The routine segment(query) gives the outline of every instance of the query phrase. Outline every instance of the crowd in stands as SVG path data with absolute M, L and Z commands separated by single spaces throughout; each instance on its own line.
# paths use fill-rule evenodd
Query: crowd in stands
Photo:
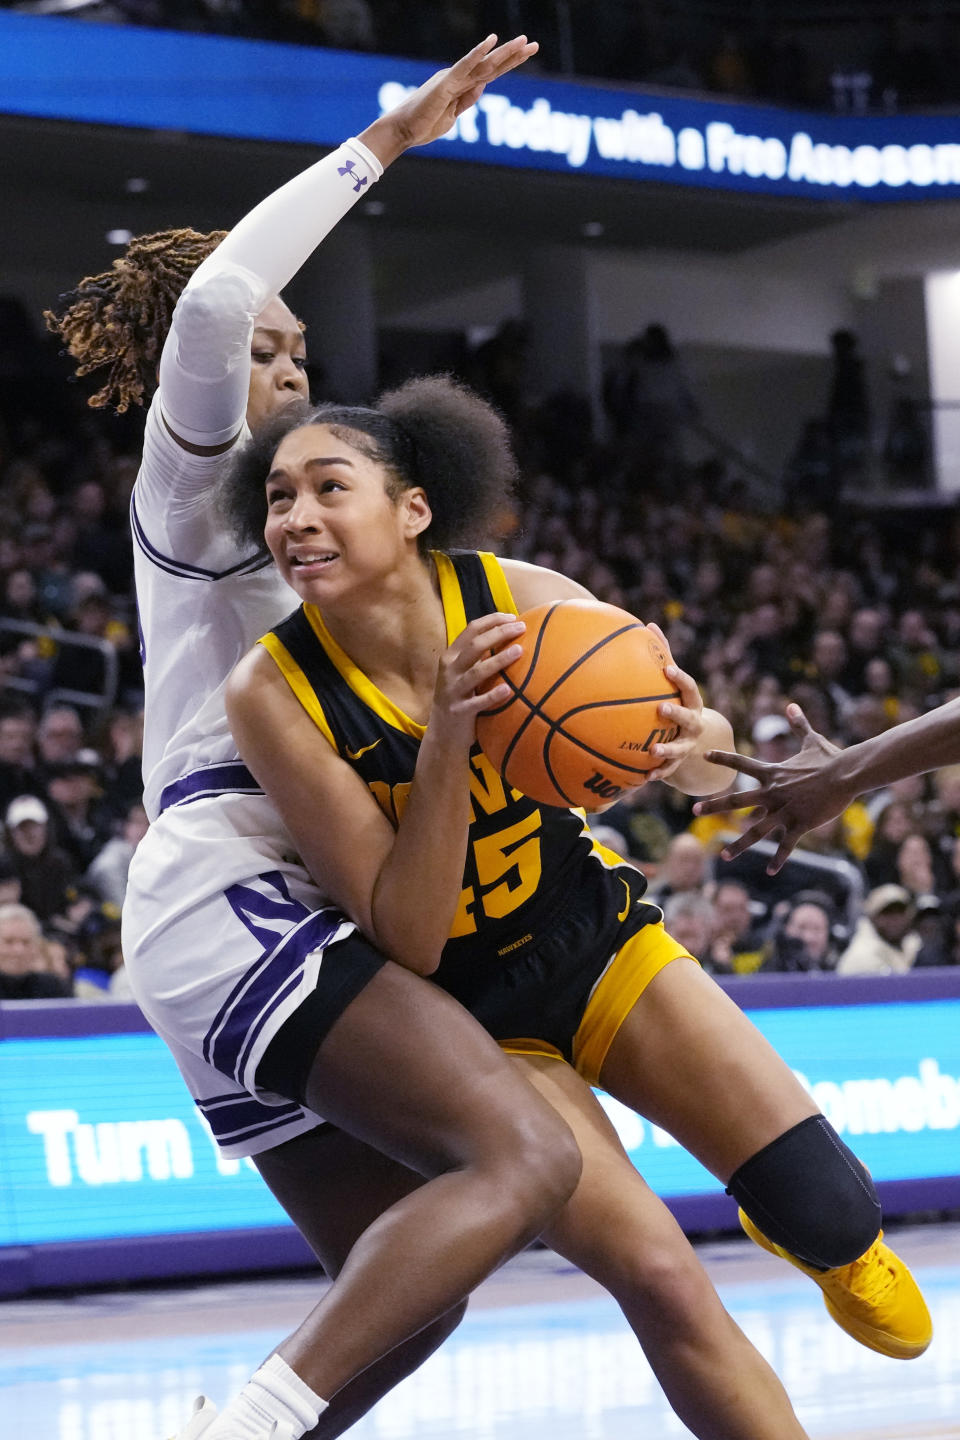
M 813 725 L 842 746 L 960 694 L 960 526 L 951 510 L 915 513 L 823 508 L 794 476 L 782 505 L 766 513 L 745 496 L 739 476 L 719 458 L 690 465 L 675 442 L 648 447 L 616 423 L 617 362 L 608 377 L 609 426 L 597 437 L 583 396 L 557 394 L 534 406 L 524 385 L 523 326 L 513 322 L 470 354 L 464 376 L 505 410 L 516 438 L 524 478 L 501 551 L 564 571 L 599 596 L 665 628 L 677 661 L 698 679 L 706 701 L 731 718 L 739 749 L 774 759 L 798 744 L 783 715 L 787 700 L 800 701 Z M 142 417 L 90 411 L 81 386 L 66 384 L 57 355 L 23 313 L 15 363 L 0 369 L 0 998 L 61 993 L 104 999 L 125 996 L 118 920 L 128 862 L 145 827 L 140 769 L 142 690 L 126 509 L 136 470 Z M 863 796 L 836 821 L 809 836 L 774 881 L 764 873 L 767 856 L 752 850 L 730 864 L 718 858 L 724 839 L 745 821 L 742 813 L 694 819 L 690 799 L 654 781 L 597 818 L 605 840 L 646 873 L 671 929 L 717 974 L 818 970 L 885 974 L 960 960 L 960 769 L 948 769 Z M 654 348 L 676 373 L 678 426 L 699 412 L 664 330 L 654 323 Z
M 437 0 L 431 5 L 412 6 L 399 0 L 3 0 L 7 8 L 31 14 L 69 14 L 73 19 L 142 25 L 407 56 L 444 63 L 491 31 L 504 35 L 524 31 L 541 42 L 537 66 L 547 73 L 561 73 L 804 107 L 850 111 L 919 109 L 954 103 L 959 40 L 955 4 L 919 2 L 908 9 L 861 0 L 837 9 L 782 0 L 723 7 L 652 0 Z

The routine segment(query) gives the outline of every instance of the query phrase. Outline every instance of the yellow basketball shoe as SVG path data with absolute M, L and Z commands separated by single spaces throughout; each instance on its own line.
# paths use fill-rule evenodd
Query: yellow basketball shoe
M 933 1329 L 930 1314 L 921 1292 L 906 1264 L 883 1241 L 883 1231 L 860 1258 L 846 1265 L 822 1271 L 806 1264 L 766 1237 L 742 1210 L 738 1209 L 739 1221 L 746 1234 L 761 1248 L 782 1258 L 814 1280 L 822 1290 L 827 1310 L 839 1326 L 864 1346 L 892 1358 L 914 1359 L 926 1350 L 932 1338 Z

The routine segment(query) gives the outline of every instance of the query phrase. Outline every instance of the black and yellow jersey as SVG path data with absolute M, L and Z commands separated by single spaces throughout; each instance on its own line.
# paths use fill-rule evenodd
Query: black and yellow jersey
M 503 965 L 536 950 L 573 908 L 595 942 L 604 943 L 609 928 L 611 954 L 628 916 L 634 929 L 661 917 L 658 908 L 640 902 L 647 883 L 641 873 L 593 840 L 583 811 L 541 805 L 509 786 L 476 743 L 470 754 L 471 823 L 463 884 L 454 924 L 434 979 L 471 1008 L 490 973 L 490 961 Z M 424 727 L 407 716 L 363 674 L 330 634 L 317 608 L 306 603 L 261 639 L 301 703 L 334 749 L 363 779 L 394 826 L 399 822 L 411 787 Z M 493 612 L 517 613 L 503 570 L 493 554 L 470 551 L 434 554 L 449 644 L 462 632 L 468 621 Z

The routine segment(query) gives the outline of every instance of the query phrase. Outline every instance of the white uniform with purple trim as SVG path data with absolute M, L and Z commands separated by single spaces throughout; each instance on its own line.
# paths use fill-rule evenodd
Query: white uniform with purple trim
M 219 445 L 238 433 L 246 409 L 253 319 L 382 170 L 376 160 L 358 141 L 350 141 L 250 212 L 195 274 L 180 300 L 161 363 L 160 388 L 147 417 L 143 459 L 132 502 L 135 577 L 145 676 L 144 798 L 151 825 L 131 864 L 123 915 L 123 950 L 134 994 L 148 1019 L 170 1048 L 195 1101 L 226 1155 L 254 1155 L 321 1123 L 298 1104 L 256 1090 L 256 1068 L 271 1039 L 315 987 L 325 947 L 355 930 L 339 912 L 329 907 L 298 859 L 275 810 L 240 761 L 226 721 L 223 694 L 229 672 L 256 640 L 300 603 L 264 554 L 242 554 L 224 528 L 213 493 L 226 456 L 197 456 L 176 443 L 166 425 L 196 445 Z

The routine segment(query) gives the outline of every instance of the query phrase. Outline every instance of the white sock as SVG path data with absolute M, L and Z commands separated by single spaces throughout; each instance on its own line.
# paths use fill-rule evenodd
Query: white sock
M 204 1440 L 267 1440 L 275 1421 L 277 1425 L 277 1440 L 298 1440 L 317 1423 L 320 1414 L 328 1405 L 289 1366 L 279 1354 L 274 1354 L 259 1369 L 235 1399 L 228 1404 L 204 1434 Z

